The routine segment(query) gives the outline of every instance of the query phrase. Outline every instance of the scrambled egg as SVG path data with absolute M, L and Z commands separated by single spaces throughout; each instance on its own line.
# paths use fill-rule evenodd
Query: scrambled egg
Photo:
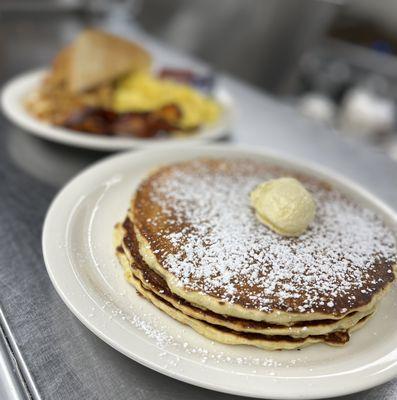
M 116 112 L 125 112 L 132 111 L 141 112 L 154 110 L 168 104 L 173 103 L 180 107 L 183 115 L 179 126 L 183 129 L 194 128 L 204 124 L 208 124 L 215 121 L 219 118 L 221 111 L 220 107 L 215 101 L 189 86 L 184 84 L 158 78 L 145 71 L 132 73 L 118 83 L 114 94 L 113 107 Z

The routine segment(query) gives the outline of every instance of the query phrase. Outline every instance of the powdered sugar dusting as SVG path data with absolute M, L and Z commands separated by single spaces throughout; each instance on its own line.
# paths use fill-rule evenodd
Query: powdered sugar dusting
M 296 356 L 281 361 L 262 352 L 258 355 L 247 355 L 246 352 L 231 351 L 229 350 L 223 351 L 219 345 L 212 341 L 208 341 L 206 346 L 202 347 L 196 342 L 192 343 L 186 342 L 186 337 L 187 331 L 183 328 L 178 330 L 178 334 L 172 334 L 168 325 L 161 319 L 157 317 L 151 312 L 146 312 L 144 307 L 135 301 L 129 305 L 127 310 L 123 310 L 116 305 L 113 295 L 105 294 L 106 299 L 101 308 L 107 312 L 110 320 L 120 320 L 125 324 L 130 325 L 139 331 L 143 332 L 159 350 L 159 359 L 162 360 L 162 366 L 166 369 L 175 369 L 182 357 L 196 358 L 200 363 L 221 366 L 226 363 L 229 369 L 231 365 L 237 367 L 243 366 L 252 368 L 256 368 L 250 372 L 255 373 L 257 369 L 262 367 L 261 373 L 266 373 L 267 369 L 271 369 L 267 373 L 273 375 L 275 368 L 290 368 L 294 366 L 298 363 L 301 365 L 306 365 L 306 360 Z
M 240 304 L 267 312 L 277 309 L 302 313 L 320 311 L 342 313 L 368 300 L 388 282 L 395 279 L 391 267 L 395 260 L 395 239 L 392 233 L 372 211 L 356 204 L 336 190 L 331 190 L 313 179 L 299 178 L 313 195 L 317 206 L 316 217 L 308 231 L 296 239 L 284 238 L 269 230 L 256 219 L 249 203 L 249 194 L 256 185 L 264 181 L 288 173 L 251 161 L 219 161 L 197 160 L 169 168 L 157 182 L 152 182 L 150 202 L 162 211 L 144 223 L 155 228 L 162 221 L 162 229 L 155 232 L 175 250 L 157 246 L 156 240 L 151 240 L 152 248 L 164 267 L 178 277 L 180 284 L 188 289 L 215 295 L 222 301 Z

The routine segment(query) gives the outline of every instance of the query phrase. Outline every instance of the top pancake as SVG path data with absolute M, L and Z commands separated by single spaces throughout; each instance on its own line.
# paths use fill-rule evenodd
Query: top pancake
M 171 290 L 188 301 L 218 313 L 244 318 L 279 323 L 326 318 L 340 318 L 348 312 L 373 307 L 394 279 L 395 241 L 393 234 L 373 212 L 360 206 L 330 186 L 311 177 L 304 176 L 262 163 L 249 160 L 220 160 L 200 159 L 163 167 L 151 174 L 138 188 L 132 208 L 141 254 L 147 264 L 165 278 Z M 306 233 L 297 238 L 285 238 L 272 232 L 257 220 L 249 202 L 249 194 L 259 182 L 281 176 L 292 176 L 300 180 L 313 195 L 317 206 L 316 218 Z

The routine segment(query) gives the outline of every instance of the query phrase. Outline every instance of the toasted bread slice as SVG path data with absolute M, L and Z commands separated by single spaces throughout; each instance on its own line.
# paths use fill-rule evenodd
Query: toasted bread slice
M 137 44 L 113 35 L 97 30 L 86 30 L 76 39 L 72 46 L 71 54 L 65 57 L 66 66 L 69 70 L 69 75 L 68 80 L 70 91 L 79 92 L 93 88 L 98 85 L 110 82 L 126 73 L 142 69 L 149 68 L 151 61 L 151 57 L 148 52 Z
M 73 48 L 71 44 L 65 47 L 57 54 L 52 63 L 52 67 L 51 72 L 47 77 L 46 82 L 52 85 L 52 86 L 62 84 L 68 84 L 71 59 Z

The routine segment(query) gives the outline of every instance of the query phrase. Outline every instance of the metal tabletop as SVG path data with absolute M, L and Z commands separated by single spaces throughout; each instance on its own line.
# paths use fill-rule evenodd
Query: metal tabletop
M 136 363 L 111 348 L 94 335 L 77 320 L 58 297 L 46 273 L 41 252 L 41 230 L 46 211 L 55 194 L 66 181 L 86 166 L 107 155 L 102 153 L 66 147 L 41 140 L 23 132 L 0 116 L 0 356 L 0 399 L 60 399 L 64 400 L 131 399 L 147 400 L 155 398 L 163 400 L 202 399 L 238 399 L 233 396 L 212 392 L 171 379 Z M 263 146 L 291 156 L 309 159 L 330 167 L 354 179 L 376 193 L 393 207 L 397 207 L 397 165 L 383 155 L 356 143 L 343 140 L 334 133 L 299 116 L 289 107 L 230 77 L 221 75 L 220 79 L 237 101 L 237 116 L 233 132 L 233 141 Z M 2 21 L 0 27 L 1 39 L 6 29 L 14 33 L 0 70 L 2 82 L 16 73 L 45 64 L 62 44 L 85 23 L 54 18 L 45 20 L 45 26 L 37 22 L 21 23 Z M 195 62 L 138 32 L 158 58 L 174 64 Z M 344 397 L 344 399 L 397 399 L 397 379 L 384 385 L 362 393 Z

